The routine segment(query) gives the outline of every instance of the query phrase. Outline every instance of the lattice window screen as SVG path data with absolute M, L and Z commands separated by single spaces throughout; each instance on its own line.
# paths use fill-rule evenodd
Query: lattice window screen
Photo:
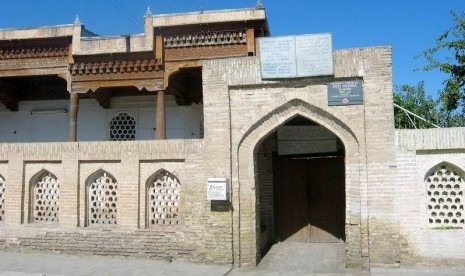
M 117 223 L 117 188 L 118 186 L 116 180 L 105 172 L 98 178 L 88 185 L 88 223 L 91 225 L 113 225 Z
M 241 44 L 246 43 L 247 36 L 245 31 L 223 31 L 219 32 L 215 32 L 195 33 L 172 35 L 168 35 L 163 37 L 165 48 L 191 47 L 194 46 L 219 45 L 236 44 Z
M 58 181 L 56 177 L 50 173 L 47 173 L 42 177 L 33 185 L 32 190 L 32 222 L 58 222 L 59 220 L 58 211 L 59 213 L 59 185 Z
M 1 175 L 0 177 L 0 221 L 4 221 L 5 217 L 4 203 L 5 199 L 5 188 L 6 184 L 5 180 Z
M 149 226 L 158 225 L 178 225 L 180 222 L 179 210 L 180 196 L 180 188 L 181 188 L 179 180 L 173 175 L 167 171 L 163 171 L 158 173 L 152 182 L 148 186 L 148 209 Z
M 444 165 L 437 170 L 427 176 L 425 182 L 427 187 L 428 215 L 429 224 L 434 227 L 451 226 L 463 226 L 465 223 L 463 216 L 464 212 L 464 206 L 463 202 L 464 198 L 463 194 L 464 186 L 464 179 L 456 171 Z
M 112 119 L 110 123 L 110 141 L 121 141 L 136 140 L 136 122 L 134 118 L 128 114 L 123 112 L 119 114 Z

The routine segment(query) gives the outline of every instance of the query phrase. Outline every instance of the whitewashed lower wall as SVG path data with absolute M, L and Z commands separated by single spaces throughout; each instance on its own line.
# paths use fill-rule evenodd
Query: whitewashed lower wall
M 465 170 L 465 128 L 450 128 L 446 129 L 408 130 L 396 130 L 397 160 L 397 203 L 399 211 L 399 219 L 401 235 L 400 243 L 402 255 L 401 264 L 406 265 L 410 264 L 431 265 L 446 265 L 450 264 L 463 266 L 465 258 L 465 229 L 439 229 L 430 225 L 428 221 L 427 199 L 427 186 L 424 182 L 428 172 L 437 165 L 443 163 L 451 164 L 461 170 Z
M 69 100 L 51 100 L 49 101 L 28 101 L 20 102 L 18 112 L 12 112 L 2 106 L 0 110 L 0 142 L 61 142 L 68 141 L 69 123 L 69 113 L 63 112 L 69 110 Z M 78 141 L 109 141 L 109 124 L 112 118 L 121 112 L 125 112 L 134 117 L 137 125 L 136 134 L 136 140 L 151 140 L 155 138 L 156 101 L 154 96 L 133 96 L 129 97 L 115 97 L 111 99 L 111 109 L 102 109 L 96 100 L 90 99 L 80 100 L 78 116 Z M 200 128 L 203 118 L 203 105 L 177 106 L 173 98 L 168 96 L 167 98 L 166 115 L 167 139 L 189 139 L 201 137 Z

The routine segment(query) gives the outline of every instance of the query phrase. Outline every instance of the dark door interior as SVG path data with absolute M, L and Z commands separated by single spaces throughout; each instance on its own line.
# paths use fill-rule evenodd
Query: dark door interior
M 306 158 L 285 157 L 275 156 L 273 160 L 273 164 L 275 199 L 275 232 L 279 241 L 311 242 L 315 243 L 324 242 L 342 242 L 345 238 L 345 184 L 344 157 L 328 157 Z

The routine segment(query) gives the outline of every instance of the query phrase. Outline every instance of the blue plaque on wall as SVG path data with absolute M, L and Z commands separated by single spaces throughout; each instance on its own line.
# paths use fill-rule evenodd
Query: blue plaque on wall
M 363 105 L 363 82 L 360 80 L 355 80 L 353 81 L 341 81 L 328 83 L 327 87 L 328 93 L 328 106 L 351 105 Z

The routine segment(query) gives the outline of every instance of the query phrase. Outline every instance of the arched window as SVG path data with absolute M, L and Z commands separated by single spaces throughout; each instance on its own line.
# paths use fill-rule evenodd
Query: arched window
M 87 182 L 87 193 L 88 225 L 113 225 L 117 223 L 117 187 L 118 187 L 116 179 L 110 174 L 102 170 L 100 170 L 92 175 Z
M 161 170 L 153 175 L 148 181 L 147 186 L 147 193 L 148 197 L 147 201 L 148 213 L 148 226 L 161 225 L 178 225 L 180 222 L 179 206 L 180 202 L 180 190 L 181 186 L 178 178 L 166 170 Z
M 31 213 L 30 211 L 31 218 L 30 222 L 55 222 L 55 223 L 59 221 L 59 183 L 56 177 L 51 173 L 47 171 L 42 171 L 37 174 L 32 178 L 30 191 L 31 193 Z
M 4 219 L 5 212 L 4 207 L 5 193 L 5 189 L 6 183 L 4 178 L 0 175 L 0 221 L 4 221 L 5 217 Z
M 110 141 L 127 141 L 136 139 L 136 122 L 134 118 L 127 113 L 123 112 L 124 113 L 120 113 L 111 120 L 110 125 Z
M 447 164 L 441 164 L 441 165 L 431 170 L 426 177 L 425 181 L 427 192 L 428 221 L 430 226 L 434 227 L 461 226 L 465 224 L 464 216 L 464 198 L 463 194 L 464 190 L 464 180 L 462 175 L 457 172 L 458 170 Z

